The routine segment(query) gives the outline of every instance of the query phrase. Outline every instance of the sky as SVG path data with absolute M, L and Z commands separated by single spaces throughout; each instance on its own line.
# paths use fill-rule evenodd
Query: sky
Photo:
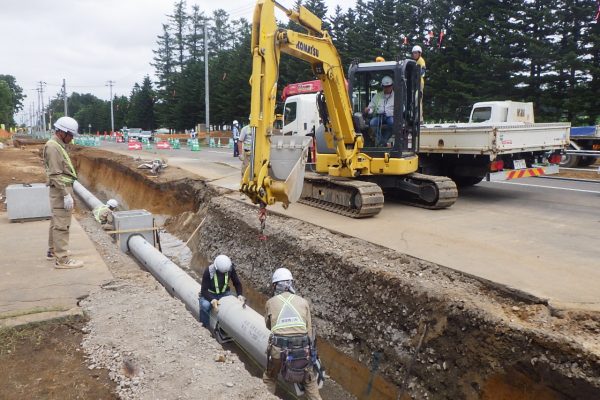
M 2 0 L 2 20 L 0 35 L 0 74 L 14 75 L 27 96 L 24 102 L 24 111 L 17 115 L 16 122 L 20 124 L 23 113 L 28 111 L 31 103 L 37 103 L 37 89 L 40 81 L 45 82 L 44 104 L 61 90 L 62 80 L 66 80 L 67 92 L 91 93 L 103 99 L 110 99 L 109 89 L 106 85 L 109 80 L 114 81 L 113 93 L 117 95 L 129 95 L 135 82 L 141 82 L 145 75 L 153 76 L 153 68 L 150 64 L 157 37 L 173 8 L 174 0 Z M 218 2 L 213 0 L 187 0 L 188 10 L 195 3 L 208 15 L 216 8 L 224 8 L 233 19 L 244 17 L 251 20 L 255 0 L 230 0 Z M 337 4 L 345 8 L 354 4 L 354 0 L 325 0 L 330 13 Z M 282 5 L 292 8 L 294 0 L 278 0 Z

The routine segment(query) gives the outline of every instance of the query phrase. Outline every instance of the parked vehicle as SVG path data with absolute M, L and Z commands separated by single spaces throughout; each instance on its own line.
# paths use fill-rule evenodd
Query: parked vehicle
M 594 164 L 599 157 L 600 159 L 600 126 L 586 126 L 582 127 L 572 127 L 570 133 L 570 143 L 569 148 L 564 155 L 560 164 L 563 167 L 568 167 L 572 168 L 577 167 L 585 167 Z

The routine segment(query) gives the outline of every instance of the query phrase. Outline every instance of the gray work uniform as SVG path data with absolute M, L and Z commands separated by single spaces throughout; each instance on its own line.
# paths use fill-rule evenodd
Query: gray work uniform
M 71 222 L 72 210 L 64 210 L 64 197 L 68 194 L 74 197 L 72 185 L 77 178 L 75 170 L 66 149 L 66 144 L 55 134 L 44 146 L 43 154 L 47 177 L 47 184 L 49 188 L 50 205 L 52 210 L 52 217 L 49 230 L 48 248 L 53 251 L 58 261 L 65 262 L 68 260 L 67 250 L 69 241 L 69 233 Z
M 250 155 L 252 147 L 252 131 L 249 125 L 245 125 L 242 129 L 239 136 L 239 141 L 242 141 L 243 145 L 243 151 L 242 155 L 243 157 L 241 171 L 241 177 L 243 178 L 245 171 L 249 165 L 250 161 Z

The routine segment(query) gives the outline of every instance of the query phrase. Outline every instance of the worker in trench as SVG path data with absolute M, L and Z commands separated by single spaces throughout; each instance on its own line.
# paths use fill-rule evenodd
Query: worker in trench
M 271 330 L 267 352 L 267 367 L 263 375 L 263 380 L 271 392 L 275 394 L 277 378 L 280 373 L 283 380 L 289 383 L 301 385 L 307 398 L 311 400 L 320 400 L 318 380 L 323 375 L 315 373 L 320 369 L 317 358 L 312 327 L 309 302 L 296 294 L 293 285 L 293 276 L 287 268 L 279 268 L 273 273 L 272 282 L 273 296 L 267 301 L 265 309 L 265 320 L 267 328 Z
M 214 260 L 214 262 L 206 268 L 203 274 L 201 284 L 201 291 L 199 296 L 200 310 L 200 321 L 204 327 L 210 328 L 210 315 L 211 309 L 218 313 L 219 301 L 223 297 L 232 295 L 230 289 L 230 282 L 234 286 L 238 299 L 245 305 L 242 285 L 231 259 L 225 255 L 218 255 Z
M 101 227 L 105 230 L 110 231 L 114 230 L 114 218 L 113 214 L 114 210 L 118 207 L 118 201 L 114 199 L 109 199 L 106 204 L 101 205 L 97 207 L 93 210 L 93 215 L 97 222 L 101 224 Z
M 55 132 L 51 139 L 46 142 L 43 151 L 43 156 L 49 190 L 50 205 L 52 210 L 52 215 L 49 232 L 47 259 L 55 261 L 55 269 L 71 269 L 83 267 L 83 262 L 69 257 L 68 247 L 69 243 L 69 236 L 72 214 L 75 204 L 73 189 L 73 184 L 77 178 L 75 169 L 66 149 L 68 145 L 78 133 L 78 124 L 76 120 L 70 117 L 61 117 L 54 124 Z

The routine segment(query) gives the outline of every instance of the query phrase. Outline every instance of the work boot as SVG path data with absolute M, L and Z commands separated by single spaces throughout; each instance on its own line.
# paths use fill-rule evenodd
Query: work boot
M 78 268 L 83 267 L 84 263 L 81 261 L 72 259 L 69 259 L 65 260 L 57 260 L 55 263 L 55 269 L 74 269 Z
M 48 261 L 53 261 L 55 260 L 55 256 L 54 251 L 53 249 L 48 249 L 47 253 L 46 258 Z

